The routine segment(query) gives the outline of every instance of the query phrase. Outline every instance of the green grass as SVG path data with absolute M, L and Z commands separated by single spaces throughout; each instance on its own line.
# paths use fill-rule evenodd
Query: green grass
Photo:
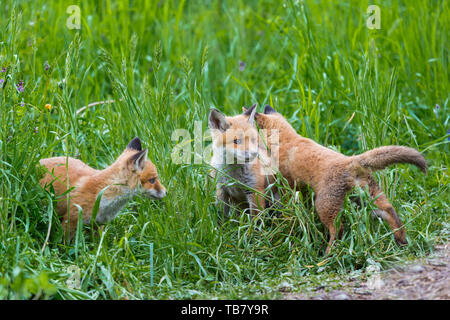
M 0 9 L 0 67 L 6 67 L 0 91 L 0 298 L 113 299 L 206 298 L 279 298 L 279 285 L 289 283 L 296 291 L 361 272 L 374 262 L 384 267 L 430 253 L 434 244 L 449 240 L 449 91 L 448 56 L 449 5 L 447 1 L 375 1 L 381 7 L 381 30 L 366 29 L 368 1 L 133 1 L 130 6 L 114 1 L 76 1 L 81 9 L 81 30 L 68 30 L 66 3 L 39 1 L 7 1 Z M 388 226 L 370 217 L 371 204 L 365 192 L 356 190 L 367 206 L 358 209 L 348 200 L 341 216 L 345 222 L 345 236 L 335 244 L 332 255 L 324 257 L 328 234 L 315 213 L 310 194 L 297 204 L 286 196 L 284 207 L 276 212 L 265 212 L 256 219 L 235 211 L 231 218 L 224 218 L 215 206 L 215 184 L 208 177 L 208 164 L 174 164 L 170 155 L 178 141 L 171 139 L 175 129 L 187 129 L 194 139 L 194 123 L 199 120 L 205 132 L 208 111 L 213 106 L 231 115 L 254 103 L 272 105 L 286 116 L 299 133 L 349 155 L 382 145 L 399 144 L 413 147 L 424 153 L 430 166 L 426 176 L 411 166 L 390 167 L 376 175 L 407 228 L 409 246 L 397 247 Z M 121 152 L 129 140 L 139 134 L 169 193 L 168 197 L 158 202 L 137 198 L 120 215 L 97 234 L 85 230 L 75 244 L 62 245 L 62 230 L 53 208 L 56 198 L 39 186 L 40 171 L 36 169 L 39 158 L 64 155 L 75 156 L 95 168 L 106 168 Z M 71 289 L 67 282 L 73 265 L 80 269 L 80 288 Z M 111 98 L 117 102 L 97 105 L 77 114 L 82 106 Z M 150 243 L 154 249 L 153 287 L 150 282 Z M 15 90 L 19 82 L 24 81 L 24 92 Z M 50 226 L 49 244 L 44 243 Z M 245 62 L 245 69 L 239 70 L 240 61 Z

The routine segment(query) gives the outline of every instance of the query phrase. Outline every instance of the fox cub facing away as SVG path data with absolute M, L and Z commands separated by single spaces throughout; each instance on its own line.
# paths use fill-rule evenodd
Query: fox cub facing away
M 96 216 L 96 223 L 103 224 L 109 222 L 118 214 L 120 210 L 137 192 L 141 192 L 149 198 L 160 199 L 166 196 L 166 188 L 159 182 L 157 171 L 152 162 L 147 159 L 147 149 L 142 150 L 140 139 L 136 137 L 130 142 L 125 150 L 112 165 L 103 170 L 97 170 L 90 167 L 81 161 L 70 157 L 55 157 L 40 160 L 40 164 L 46 167 L 48 171 L 39 183 L 45 187 L 52 184 L 56 195 L 63 195 L 68 189 L 73 188 L 69 193 L 69 208 L 66 195 L 62 196 L 57 203 L 57 211 L 62 220 L 64 232 L 72 238 L 78 223 L 78 205 L 83 209 L 83 223 L 90 223 L 92 213 L 98 194 L 106 187 L 100 201 L 99 209 Z
M 211 161 L 211 165 L 215 168 L 214 175 L 218 175 L 217 194 L 217 199 L 225 203 L 224 212 L 227 216 L 231 205 L 235 205 L 243 209 L 249 208 L 251 215 L 259 208 L 263 209 L 267 206 L 263 195 L 267 186 L 273 182 L 273 172 L 271 166 L 271 162 L 266 150 L 260 142 L 259 135 L 254 122 L 254 117 L 256 110 L 256 104 L 243 115 L 239 115 L 231 117 L 227 117 L 216 109 L 212 108 L 209 115 L 209 127 L 212 131 L 212 140 L 213 155 Z M 257 193 L 253 192 L 250 188 L 258 191 Z
M 311 186 L 315 192 L 315 208 L 321 220 L 329 230 L 330 238 L 326 253 L 330 251 L 331 246 L 336 237 L 335 218 L 341 209 L 347 193 L 355 186 L 368 187 L 371 197 L 375 198 L 374 203 L 379 209 L 375 213 L 386 221 L 394 232 L 394 236 L 398 244 L 407 244 L 404 228 L 395 210 L 381 190 L 372 175 L 372 171 L 379 170 L 396 163 L 409 163 L 416 166 L 426 174 L 427 164 L 422 154 L 412 148 L 401 146 L 386 146 L 377 148 L 356 156 L 346 156 L 327 148 L 299 135 L 280 113 L 267 105 L 263 114 L 256 113 L 254 117 L 261 129 L 266 129 L 269 138 L 272 132 L 279 136 L 279 169 L 281 173 L 289 182 L 291 186 L 306 184 Z

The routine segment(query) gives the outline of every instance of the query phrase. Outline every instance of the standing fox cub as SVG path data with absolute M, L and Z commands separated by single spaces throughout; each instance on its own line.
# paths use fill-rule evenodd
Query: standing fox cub
M 90 167 L 79 160 L 73 158 L 59 157 L 41 159 L 40 164 L 46 167 L 48 171 L 39 183 L 45 187 L 52 184 L 56 195 L 61 195 L 73 188 L 69 193 L 69 205 L 65 194 L 57 203 L 57 211 L 62 220 L 64 232 L 72 238 L 77 227 L 78 221 L 78 205 L 83 209 L 83 223 L 90 223 L 93 209 L 98 195 L 104 188 L 108 187 L 104 192 L 101 198 L 99 208 L 96 217 L 96 222 L 100 224 L 106 223 L 113 219 L 132 197 L 140 191 L 149 198 L 158 199 L 165 197 L 166 190 L 159 180 L 156 169 L 152 162 L 147 159 L 147 149 L 142 150 L 140 139 L 135 137 L 128 145 L 124 151 L 115 162 L 104 170 L 97 170 Z
M 215 174 L 219 174 L 217 189 L 217 199 L 225 203 L 224 213 L 227 215 L 230 209 L 230 205 L 235 205 L 245 209 L 247 207 L 252 215 L 258 207 L 264 209 L 266 205 L 263 195 L 267 186 L 274 181 L 272 174 L 270 159 L 265 148 L 262 148 L 259 142 L 259 135 L 254 122 L 254 117 L 256 110 L 256 105 L 255 105 L 243 115 L 239 115 L 231 117 L 227 117 L 216 109 L 211 109 L 209 116 L 209 127 L 212 131 L 212 140 L 213 156 L 211 160 L 211 164 L 215 169 Z M 233 182 L 236 180 L 244 185 L 258 191 L 258 194 Z
M 283 116 L 267 105 L 263 114 L 256 113 L 255 118 L 260 128 L 265 129 L 269 138 L 272 132 L 279 136 L 279 170 L 292 186 L 303 184 L 311 185 L 315 192 L 315 204 L 316 210 L 321 220 L 329 230 L 330 238 L 326 253 L 329 253 L 332 244 L 336 237 L 335 218 L 341 209 L 347 193 L 355 186 L 368 187 L 375 204 L 380 209 L 375 213 L 388 222 L 391 229 L 395 230 L 394 235 L 396 242 L 402 245 L 407 243 L 404 228 L 395 210 L 379 187 L 371 172 L 383 169 L 388 166 L 397 163 L 409 163 L 416 166 L 426 174 L 427 164 L 422 154 L 412 148 L 401 146 L 386 146 L 377 148 L 356 156 L 346 156 L 318 144 L 310 139 L 300 136 L 286 120 Z

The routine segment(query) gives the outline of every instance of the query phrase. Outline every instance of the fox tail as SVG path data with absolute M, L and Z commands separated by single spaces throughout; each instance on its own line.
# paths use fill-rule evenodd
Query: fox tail
M 400 163 L 407 163 L 412 164 L 418 167 L 422 172 L 427 173 L 427 164 L 426 160 L 421 153 L 416 150 L 415 149 L 403 146 L 385 146 L 370 150 L 360 155 L 354 156 L 359 163 L 362 167 L 374 170 L 380 170 L 385 168 L 393 164 Z

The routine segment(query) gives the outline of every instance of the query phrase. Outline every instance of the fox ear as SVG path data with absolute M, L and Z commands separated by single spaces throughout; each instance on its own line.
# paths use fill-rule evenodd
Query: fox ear
M 133 169 L 137 171 L 141 171 L 144 169 L 146 160 L 147 160 L 147 156 L 148 150 L 146 149 L 143 150 L 138 152 L 132 156 L 130 157 L 129 161 L 133 167 Z
M 266 105 L 264 109 L 264 114 L 269 114 L 276 113 L 278 112 L 269 105 Z
M 211 109 L 208 120 L 210 130 L 211 129 L 217 129 L 223 132 L 227 130 L 230 126 L 230 124 L 226 119 L 225 115 L 221 113 L 221 112 L 214 108 L 211 108 Z
M 127 149 L 137 150 L 138 151 L 142 151 L 142 147 L 141 142 L 139 137 L 135 137 L 135 138 L 131 140 L 129 144 L 127 145 Z
M 257 104 L 255 103 L 254 105 L 245 111 L 244 115 L 248 115 L 249 116 L 248 121 L 252 126 L 254 124 L 256 112 Z
M 249 116 L 250 116 L 253 111 L 257 106 L 257 103 L 254 104 L 250 107 L 248 108 L 242 107 L 243 113 L 244 115 Z

